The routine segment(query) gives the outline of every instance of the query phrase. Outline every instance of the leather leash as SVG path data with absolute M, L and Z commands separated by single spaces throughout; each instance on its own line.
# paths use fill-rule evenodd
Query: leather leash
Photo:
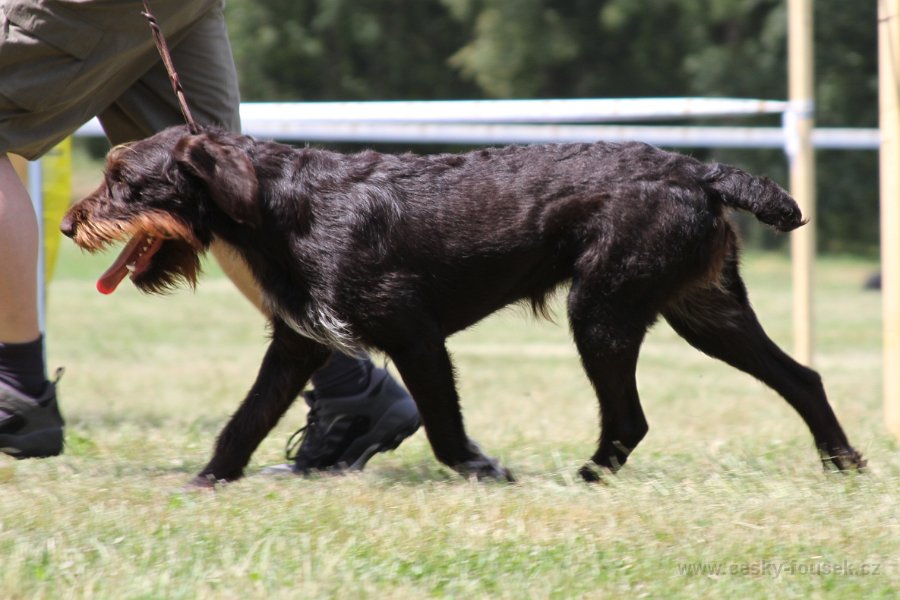
M 192 115 L 188 106 L 183 88 L 180 82 L 176 71 L 167 45 L 158 22 L 152 13 L 149 6 L 148 0 L 143 0 L 143 5 L 144 9 L 142 15 L 147 19 L 153 35 L 153 37 L 170 79 L 182 113 L 191 133 L 198 134 L 200 130 Z

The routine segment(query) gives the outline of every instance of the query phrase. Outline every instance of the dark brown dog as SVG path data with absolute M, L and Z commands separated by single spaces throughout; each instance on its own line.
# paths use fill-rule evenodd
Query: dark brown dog
M 211 460 L 194 481 L 199 485 L 240 478 L 251 455 L 333 349 L 375 348 L 384 351 L 393 361 L 415 399 L 436 458 L 465 476 L 512 479 L 508 471 L 483 453 L 464 430 L 446 338 L 511 303 L 527 300 L 539 314 L 550 291 L 567 282 L 570 325 L 586 372 L 597 393 L 602 414 L 599 447 L 580 475 L 595 481 L 602 469 L 617 470 L 648 431 L 634 377 L 640 346 L 648 329 L 661 314 L 692 346 L 758 378 L 782 395 L 807 423 L 823 460 L 845 470 L 864 467 L 865 461 L 850 445 L 829 405 L 818 375 L 789 358 L 766 336 L 752 311 L 739 273 L 736 236 L 724 213 L 727 206 L 750 211 L 761 221 L 785 232 L 803 224 L 797 204 L 773 182 L 725 165 L 704 163 L 640 143 L 520 146 L 435 156 L 387 155 L 369 151 L 349 156 L 311 148 L 300 149 L 214 130 L 192 135 L 182 126 L 109 153 L 104 184 L 69 210 L 61 229 L 81 247 L 92 251 L 131 237 L 121 256 L 100 280 L 99 287 L 108 293 L 129 272 L 138 289 L 160 293 L 183 281 L 195 285 L 200 255 L 216 237 L 230 245 L 246 262 L 260 286 L 272 315 L 272 341 L 252 389 L 219 437 Z

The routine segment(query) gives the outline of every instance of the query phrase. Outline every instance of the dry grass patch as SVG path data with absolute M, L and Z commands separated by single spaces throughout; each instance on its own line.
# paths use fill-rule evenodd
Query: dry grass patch
M 95 294 L 92 283 L 106 259 L 83 258 L 65 244 L 60 270 L 50 289 L 50 362 L 68 367 L 60 390 L 69 425 L 67 455 L 54 460 L 17 462 L 0 457 L 0 598 L 398 598 L 421 597 L 537 598 L 605 597 L 618 593 L 636 597 L 895 597 L 900 593 L 898 488 L 900 472 L 897 443 L 884 432 L 881 416 L 879 296 L 860 289 L 871 264 L 849 260 L 822 261 L 817 279 L 818 365 L 850 438 L 869 458 L 872 472 L 863 476 L 822 474 L 805 425 L 781 399 L 749 378 L 696 353 L 662 324 L 649 336 L 639 368 L 639 383 L 651 431 L 626 468 L 606 485 L 588 486 L 574 479 L 575 470 L 593 451 L 597 433 L 596 404 L 571 345 L 563 311 L 557 310 L 558 323 L 534 322 L 519 310 L 506 311 L 452 340 L 468 428 L 489 452 L 499 455 L 521 479 L 515 486 L 465 482 L 435 462 L 421 432 L 391 454 L 375 458 L 365 473 L 342 477 L 270 479 L 256 474 L 262 466 L 280 461 L 285 438 L 305 421 L 305 406 L 295 406 L 256 453 L 249 477 L 214 494 L 181 492 L 181 486 L 205 463 L 215 436 L 251 383 L 266 344 L 264 325 L 224 279 L 213 271 L 196 292 L 151 299 L 125 287 L 110 298 Z M 756 256 L 747 261 L 747 280 L 762 321 L 779 342 L 790 347 L 789 263 L 781 257 Z

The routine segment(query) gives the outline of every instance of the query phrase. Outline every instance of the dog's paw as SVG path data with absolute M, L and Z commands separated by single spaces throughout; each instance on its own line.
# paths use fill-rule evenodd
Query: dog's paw
M 819 452 L 823 464 L 823 468 L 827 471 L 836 469 L 843 472 L 850 471 L 865 471 L 867 464 L 866 459 L 857 451 L 850 446 L 832 449 L 830 451 L 820 447 Z
M 616 474 L 613 469 L 599 465 L 592 461 L 589 461 L 582 466 L 578 471 L 578 475 L 585 481 L 589 483 L 602 483 L 610 476 Z
M 478 480 L 494 480 L 500 482 L 507 482 L 511 483 L 515 482 L 515 478 L 509 470 L 501 465 L 497 460 L 485 455 L 451 466 L 455 471 L 467 479 L 474 478 Z
M 187 482 L 182 490 L 186 492 L 197 491 L 215 491 L 216 487 L 226 483 L 224 480 L 217 480 L 214 476 L 210 475 L 199 474 Z

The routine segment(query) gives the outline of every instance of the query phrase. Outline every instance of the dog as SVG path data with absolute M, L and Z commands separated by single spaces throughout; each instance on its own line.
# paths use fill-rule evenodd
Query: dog
M 867 463 L 849 442 L 829 404 L 818 373 L 795 362 L 767 337 L 752 309 L 739 271 L 738 238 L 726 215 L 732 208 L 747 211 L 778 231 L 787 232 L 805 224 L 796 202 L 774 182 L 723 164 L 708 164 L 642 143 L 553 144 L 481 149 L 462 154 L 396 155 L 367 151 L 348 155 L 310 147 L 299 148 L 214 129 L 192 133 L 182 125 L 109 152 L 102 185 L 67 211 L 61 230 L 81 248 L 94 252 L 128 239 L 121 254 L 97 283 L 107 293 L 128 275 L 141 291 L 161 294 L 183 283 L 194 286 L 200 271 L 199 258 L 215 239 L 230 247 L 249 266 L 271 315 L 271 340 L 253 387 L 217 439 L 212 458 L 192 482 L 205 487 L 240 478 L 253 452 L 333 350 L 382 350 L 394 363 L 414 399 L 436 459 L 466 477 L 512 481 L 511 472 L 483 452 L 466 434 L 445 339 L 507 305 L 526 301 L 537 315 L 545 314 L 548 295 L 568 284 L 567 312 L 577 350 L 600 404 L 601 430 L 597 451 L 578 473 L 591 482 L 619 469 L 648 431 L 634 377 L 639 351 L 647 331 L 661 315 L 690 345 L 757 378 L 783 396 L 808 425 L 823 463 L 841 470 L 860 470 Z

